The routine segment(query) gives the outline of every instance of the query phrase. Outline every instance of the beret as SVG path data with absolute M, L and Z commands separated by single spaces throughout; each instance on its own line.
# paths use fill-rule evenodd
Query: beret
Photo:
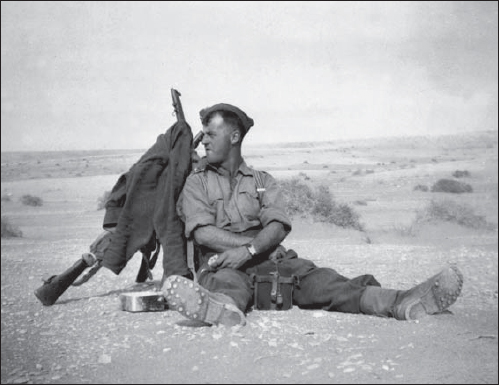
M 210 107 L 205 108 L 200 111 L 200 117 L 203 124 L 206 117 L 213 112 L 218 111 L 229 111 L 235 114 L 240 120 L 246 132 L 254 125 L 253 119 L 249 117 L 246 113 L 237 107 L 230 104 L 223 103 L 219 103 L 214 105 Z

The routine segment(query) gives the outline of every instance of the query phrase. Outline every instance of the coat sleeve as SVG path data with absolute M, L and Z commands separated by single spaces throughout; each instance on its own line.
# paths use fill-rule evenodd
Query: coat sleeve
M 105 214 L 103 222 L 103 228 L 106 229 L 116 227 L 122 209 L 125 203 L 126 197 L 126 185 L 128 174 L 128 173 L 122 174 L 114 186 L 105 205 Z

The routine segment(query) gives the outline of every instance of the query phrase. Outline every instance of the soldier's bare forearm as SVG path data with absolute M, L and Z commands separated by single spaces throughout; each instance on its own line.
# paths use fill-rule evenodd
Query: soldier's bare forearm
M 237 247 L 241 246 L 252 241 L 254 238 L 224 230 L 211 225 L 208 225 L 197 228 L 194 232 L 194 237 L 197 243 L 207 247 L 217 252 L 222 252 Z
M 281 243 L 285 238 L 287 234 L 282 224 L 278 222 L 272 222 L 260 231 L 255 238 L 244 235 L 227 231 L 210 225 L 197 228 L 194 233 L 194 238 L 198 244 L 208 247 L 217 252 L 221 252 L 250 243 L 252 243 L 259 254 L 273 249 Z
M 251 242 L 258 254 L 260 254 L 274 249 L 284 240 L 288 233 L 286 231 L 283 225 L 279 222 L 270 222 L 266 227 L 261 230 L 255 238 Z

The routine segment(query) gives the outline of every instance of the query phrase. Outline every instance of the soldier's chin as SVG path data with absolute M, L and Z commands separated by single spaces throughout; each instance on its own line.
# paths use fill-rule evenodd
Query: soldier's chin
M 216 165 L 222 162 L 221 161 L 220 159 L 219 159 L 210 152 L 207 152 L 206 156 L 207 162 L 211 164 Z

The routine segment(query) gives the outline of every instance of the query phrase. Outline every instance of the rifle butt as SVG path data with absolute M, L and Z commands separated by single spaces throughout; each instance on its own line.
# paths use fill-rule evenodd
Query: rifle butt
M 34 291 L 35 296 L 39 299 L 42 304 L 46 306 L 52 306 L 57 300 L 68 288 L 83 272 L 86 268 L 90 266 L 84 258 L 81 258 L 71 267 L 62 273 L 61 274 L 52 276 L 46 280 L 43 285 Z

